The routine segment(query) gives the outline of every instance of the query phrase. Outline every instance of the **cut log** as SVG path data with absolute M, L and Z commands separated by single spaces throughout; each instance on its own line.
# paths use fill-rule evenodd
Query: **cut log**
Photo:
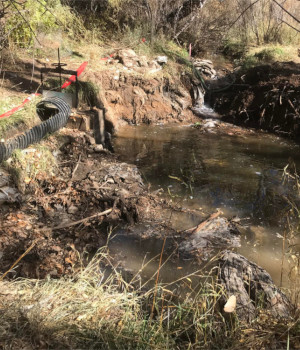
M 291 308 L 291 304 L 287 297 L 276 287 L 270 275 L 265 270 L 241 255 L 230 251 L 225 251 L 220 261 L 219 278 L 220 283 L 225 287 L 227 294 L 236 296 L 237 302 L 237 306 L 236 311 L 239 318 L 246 321 L 251 321 L 254 317 L 258 308 L 263 308 L 269 310 L 275 317 L 290 317 Z

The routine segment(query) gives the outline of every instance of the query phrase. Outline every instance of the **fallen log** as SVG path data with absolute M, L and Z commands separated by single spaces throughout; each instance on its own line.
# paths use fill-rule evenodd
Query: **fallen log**
M 281 317 L 288 318 L 292 309 L 290 301 L 288 299 L 274 283 L 268 272 L 254 263 L 248 260 L 241 255 L 230 251 L 225 251 L 219 261 L 220 265 L 218 277 L 220 282 L 224 287 L 229 296 L 235 295 L 237 303 L 236 312 L 239 318 L 246 321 L 251 321 L 260 307 L 268 310 L 276 317 Z

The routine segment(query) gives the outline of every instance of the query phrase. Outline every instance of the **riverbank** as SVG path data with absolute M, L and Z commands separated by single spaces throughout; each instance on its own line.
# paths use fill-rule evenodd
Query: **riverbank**
M 91 132 L 66 129 L 49 137 L 38 146 L 34 145 L 26 151 L 18 152 L 7 162 L 1 176 L 3 193 L 1 209 L 1 272 L 10 271 L 6 276 L 11 282 L 1 282 L 1 293 L 5 296 L 0 310 L 5 320 L 1 340 L 3 346 L 26 346 L 30 348 L 74 348 L 78 347 L 121 348 L 158 348 L 224 348 L 233 349 L 237 347 L 254 348 L 286 347 L 288 343 L 296 349 L 299 345 L 298 331 L 299 327 L 297 311 L 292 310 L 291 318 L 283 319 L 271 315 L 272 306 L 266 309 L 252 300 L 257 307 L 251 328 L 237 317 L 235 312 L 227 314 L 222 310 L 229 294 L 213 272 L 201 267 L 199 272 L 181 276 L 180 281 L 165 285 L 159 279 L 163 255 L 158 257 L 157 269 L 152 279 L 154 287 L 146 289 L 138 274 L 125 278 L 124 270 L 105 248 L 110 237 L 114 235 L 114 228 L 118 226 L 128 231 L 138 223 L 147 224 L 148 231 L 142 233 L 147 237 L 155 237 L 164 251 L 164 237 L 171 237 L 175 246 L 184 238 L 186 243 L 198 235 L 200 240 L 194 239 L 195 248 L 203 249 L 203 227 L 222 227 L 221 234 L 226 231 L 235 242 L 239 234 L 234 221 L 210 217 L 210 213 L 197 209 L 190 210 L 178 204 L 172 191 L 170 197 L 160 195 L 161 191 L 151 192 L 136 166 L 121 162 L 115 155 L 95 144 Z M 128 72 L 120 62 L 102 63 L 103 73 L 88 71 L 84 79 L 99 87 L 95 90 L 98 102 L 107 109 L 107 120 L 115 131 L 127 124 L 176 122 L 182 124 L 194 124 L 195 130 L 202 133 L 233 136 L 247 136 L 256 133 L 216 121 L 199 121 L 189 110 L 193 100 L 187 93 L 189 86 L 184 78 L 169 82 L 159 69 L 155 78 L 140 77 L 146 72 Z M 179 213 L 190 213 L 198 225 L 190 232 L 180 232 L 170 225 L 172 215 L 175 211 Z M 189 183 L 183 172 L 183 179 L 172 173 L 173 181 Z M 213 254 L 207 259 L 208 263 L 219 258 Z M 226 241 L 221 250 L 234 246 Z M 188 294 L 179 293 L 184 287 Z M 206 246 L 212 237 L 206 237 Z M 105 70 L 113 66 L 109 73 Z

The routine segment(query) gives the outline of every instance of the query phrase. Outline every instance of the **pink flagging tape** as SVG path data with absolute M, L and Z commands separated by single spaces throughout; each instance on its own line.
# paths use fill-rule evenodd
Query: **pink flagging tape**
M 74 82 L 76 81 L 76 77 L 75 75 L 71 75 L 73 76 L 69 77 L 61 87 L 63 89 L 64 89 L 70 85 Z M 88 63 L 87 61 L 85 62 L 78 68 L 77 72 L 77 76 L 80 76 L 85 69 Z
M 0 114 L 0 118 L 3 118 L 11 116 L 13 114 L 22 108 L 25 104 L 29 102 L 34 98 L 37 96 L 41 95 L 37 93 L 34 94 L 32 94 L 23 101 L 20 105 L 15 107 L 1 115 Z

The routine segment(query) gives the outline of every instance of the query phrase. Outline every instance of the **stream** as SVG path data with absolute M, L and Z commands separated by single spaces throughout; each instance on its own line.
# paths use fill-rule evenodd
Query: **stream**
M 240 221 L 242 234 L 241 247 L 236 251 L 267 270 L 277 285 L 288 287 L 294 282 L 289 279 L 290 266 L 287 258 L 283 258 L 283 238 L 285 234 L 287 209 L 289 205 L 284 198 L 292 196 L 296 201 L 299 196 L 291 186 L 282 182 L 283 169 L 292 159 L 299 170 L 300 162 L 299 146 L 292 142 L 266 133 L 254 133 L 246 136 L 226 135 L 217 135 L 212 132 L 203 134 L 191 126 L 148 126 L 142 125 L 123 127 L 113 141 L 114 150 L 121 160 L 136 165 L 142 174 L 146 185 L 151 185 L 151 191 L 160 190 L 160 194 L 188 209 L 196 209 L 206 217 L 220 209 L 227 218 L 238 217 Z M 118 230 L 110 245 L 111 252 L 120 257 L 125 267 L 134 275 L 144 263 L 149 262 L 142 272 L 144 278 L 150 278 L 158 268 L 159 257 L 162 247 L 162 241 L 155 239 L 140 240 L 127 235 L 125 230 Z M 200 268 L 193 261 L 172 258 L 172 246 L 167 240 L 164 259 L 167 260 L 161 271 L 160 276 L 163 282 L 170 282 Z M 190 214 L 172 215 L 172 224 L 178 230 L 186 229 L 199 224 L 199 219 Z M 136 228 L 142 232 L 144 228 Z

